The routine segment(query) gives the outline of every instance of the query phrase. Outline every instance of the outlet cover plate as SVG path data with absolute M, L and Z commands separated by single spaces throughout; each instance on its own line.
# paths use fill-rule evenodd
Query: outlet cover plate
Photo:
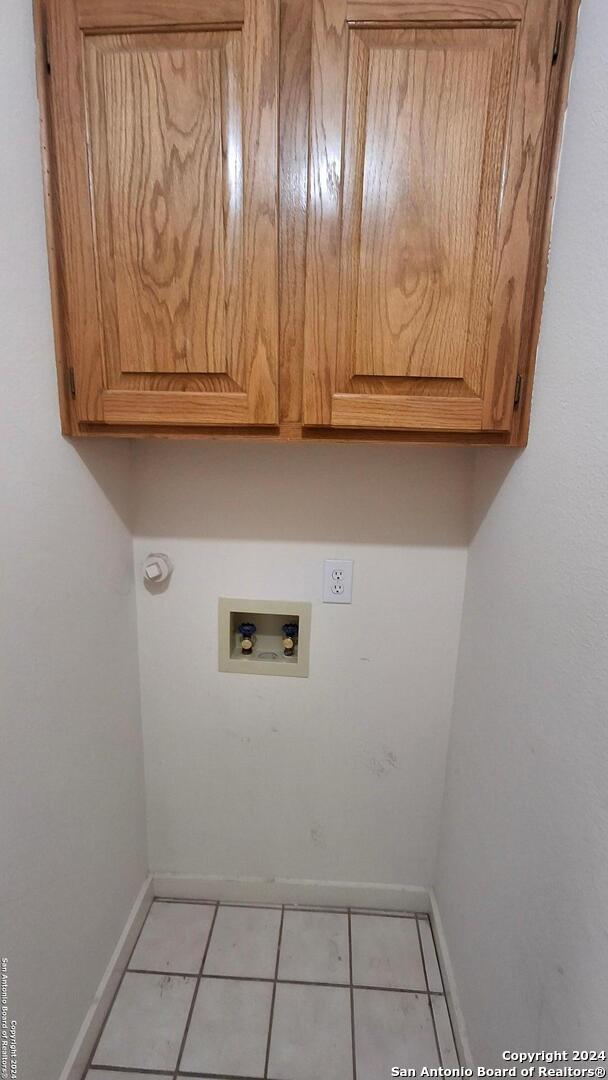
M 323 603 L 352 604 L 353 561 L 348 559 L 341 560 L 325 560 L 324 565 L 323 590 Z

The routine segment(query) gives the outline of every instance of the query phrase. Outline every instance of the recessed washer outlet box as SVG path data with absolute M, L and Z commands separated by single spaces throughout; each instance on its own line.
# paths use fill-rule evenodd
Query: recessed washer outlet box
M 251 600 L 220 598 L 218 605 L 218 671 L 247 674 L 307 677 L 309 673 L 309 659 L 311 606 L 309 602 Z M 285 656 L 283 648 L 283 626 L 287 623 L 295 624 L 298 629 L 293 655 Z M 239 629 L 241 623 L 253 623 L 256 628 L 252 641 L 253 647 L 248 655 L 243 654 Z

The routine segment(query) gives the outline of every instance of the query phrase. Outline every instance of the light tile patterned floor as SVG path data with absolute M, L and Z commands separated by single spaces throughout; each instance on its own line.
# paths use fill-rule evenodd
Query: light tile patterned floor
M 459 1062 L 429 920 L 425 915 L 271 907 L 156 900 L 151 908 L 83 1080 L 149 1080 L 150 1076 L 251 1080 L 386 1080 L 394 1067 L 458 1066 Z

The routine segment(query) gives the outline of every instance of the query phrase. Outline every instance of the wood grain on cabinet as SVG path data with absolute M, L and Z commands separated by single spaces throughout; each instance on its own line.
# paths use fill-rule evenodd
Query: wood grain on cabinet
M 314 0 L 304 393 L 304 422 L 310 425 L 471 431 L 508 431 L 511 424 L 525 288 L 533 232 L 559 0 L 468 0 L 462 3 L 413 0 Z
M 120 380 L 167 386 L 159 412 L 153 407 L 160 395 L 129 389 L 127 402 L 121 392 L 112 394 L 103 419 L 82 420 L 81 376 L 75 371 L 77 397 L 70 392 L 74 329 L 68 302 L 68 263 L 78 264 L 78 252 L 69 253 L 69 234 L 61 214 L 61 145 L 57 146 L 56 120 L 58 85 L 66 80 L 65 67 L 70 46 L 101 44 L 103 37 L 124 38 L 208 34 L 224 40 L 233 32 L 243 34 L 245 4 L 240 0 L 74 0 L 60 6 L 74 13 L 71 39 L 50 36 L 52 72 L 48 71 L 46 43 L 50 0 L 34 0 L 47 227 L 62 426 L 64 434 L 140 438 L 238 438 L 283 441 L 384 441 L 526 445 L 535 354 L 539 332 L 559 146 L 567 98 L 579 0 L 558 0 L 555 11 L 562 24 L 561 47 L 547 78 L 546 116 L 537 142 L 521 145 L 520 170 L 534 153 L 539 163 L 535 199 L 530 188 L 520 204 L 532 226 L 523 286 L 524 301 L 518 329 L 511 325 L 514 361 L 507 366 L 510 380 L 521 375 L 520 401 L 506 427 L 477 427 L 477 412 L 459 390 L 453 373 L 440 377 L 437 365 L 432 376 L 389 374 L 400 361 L 385 311 L 380 320 L 364 311 L 354 318 L 355 333 L 370 321 L 379 328 L 367 350 L 365 364 L 379 365 L 383 373 L 354 375 L 344 394 L 334 394 L 334 415 L 326 427 L 302 426 L 302 391 L 305 344 L 306 249 L 314 238 L 307 215 L 309 134 L 313 144 L 315 129 L 309 125 L 311 78 L 320 57 L 312 50 L 313 0 L 281 0 L 279 149 L 280 207 L 279 217 L 278 302 L 279 412 L 271 426 L 242 418 L 241 396 L 222 391 L 226 374 L 216 371 L 188 371 L 189 359 L 180 354 L 181 370 L 169 373 L 147 368 L 167 359 L 157 352 L 143 374 L 129 371 L 130 355 L 120 360 Z M 519 68 L 526 0 L 393 0 L 349 0 L 345 15 L 356 30 L 379 34 L 414 32 L 428 45 L 432 34 L 444 34 L 443 47 L 454 69 L 470 78 L 480 78 L 479 64 L 473 72 L 459 42 L 447 48 L 448 36 L 478 30 L 488 41 L 504 30 L 517 36 L 517 62 Z M 373 182 L 367 198 L 364 240 L 367 260 L 382 251 L 397 251 L 389 235 L 374 235 Z M 82 329 L 99 319 L 98 266 L 93 289 L 81 298 Z M 453 306 L 434 294 L 432 302 L 445 330 L 460 327 Z M 183 392 L 186 383 L 213 387 L 201 393 L 223 394 L 222 406 L 200 412 L 200 390 Z M 487 409 L 495 416 L 513 393 L 497 369 L 496 401 L 487 399 Z M 94 225 L 89 188 L 81 194 L 84 238 Z M 383 88 L 380 67 L 374 74 L 377 96 L 399 75 L 399 57 L 394 57 Z M 450 232 L 449 258 L 453 260 L 467 251 L 464 232 Z M 69 200 L 67 211 L 78 246 L 78 201 Z M 272 397 L 276 410 L 276 367 L 270 364 L 271 376 L 261 397 Z M 370 427 L 383 422 L 387 404 L 402 427 Z M 453 342 L 441 362 L 443 373 L 457 358 Z M 379 152 L 390 154 L 390 141 L 375 132 Z M 66 123 L 73 153 L 79 152 L 78 135 Z M 78 71 L 72 89 L 78 102 L 84 84 Z M 205 327 L 211 357 L 215 356 L 213 332 Z M 555 37 L 548 18 L 542 45 Z M 325 372 L 330 400 L 335 368 Z M 365 280 L 367 295 L 375 295 L 372 275 Z M 532 73 L 540 63 L 541 34 L 538 57 L 531 56 Z M 330 194 L 339 179 L 336 173 L 328 177 Z M 397 273 L 394 257 L 386 273 Z M 386 355 L 376 343 L 389 341 Z M 205 145 L 206 162 L 211 160 L 211 148 Z M 120 56 L 110 62 L 123 70 Z M 348 417 L 337 422 L 336 409 Z M 329 78 L 341 80 L 338 68 Z M 410 216 L 417 206 L 410 200 Z
M 94 5 L 85 0 L 49 0 L 47 17 L 52 73 L 52 104 L 66 301 L 66 347 L 73 372 L 76 418 L 86 423 L 276 424 L 278 417 L 278 10 L 275 0 L 215 0 L 211 3 L 102 0 Z

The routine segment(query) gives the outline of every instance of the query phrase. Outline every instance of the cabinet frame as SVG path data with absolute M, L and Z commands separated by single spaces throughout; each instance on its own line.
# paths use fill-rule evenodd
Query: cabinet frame
M 336 428 L 303 428 L 301 421 L 305 323 L 306 236 L 312 0 L 281 0 L 281 40 L 279 86 L 279 422 L 275 427 L 187 426 L 172 424 L 117 424 L 79 423 L 74 407 L 73 384 L 65 348 L 63 320 L 65 289 L 50 116 L 53 75 L 48 66 L 45 0 L 33 0 L 36 43 L 36 65 L 41 117 L 41 135 L 48 255 L 62 434 L 83 437 L 255 439 L 279 442 L 302 441 L 352 441 L 526 446 L 528 434 L 532 388 L 547 271 L 549 244 L 560 146 L 567 101 L 580 0 L 559 0 L 558 15 L 562 26 L 559 51 L 551 73 L 539 180 L 517 366 L 519 397 L 510 432 L 466 432 Z

